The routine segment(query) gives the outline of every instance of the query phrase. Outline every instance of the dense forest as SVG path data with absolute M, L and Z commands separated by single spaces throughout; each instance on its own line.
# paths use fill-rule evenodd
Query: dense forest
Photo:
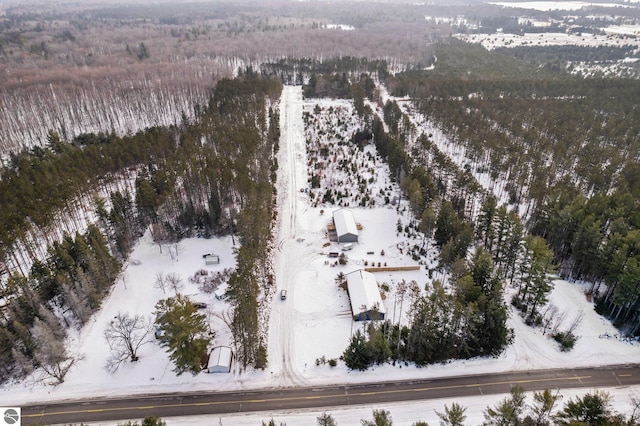
M 244 352 L 239 359 L 246 365 L 254 362 L 258 346 L 257 293 L 267 281 L 268 257 L 265 253 L 271 229 L 274 169 L 272 158 L 277 147 L 279 119 L 270 107 L 279 97 L 282 85 L 278 80 L 261 77 L 248 69 L 239 80 L 220 80 L 197 121 L 170 128 L 152 128 L 128 137 L 109 135 L 83 135 L 65 142 L 52 132 L 46 145 L 12 155 L 10 164 L 2 170 L 0 200 L 2 206 L 2 253 L 3 277 L 2 296 L 8 302 L 0 329 L 2 337 L 2 380 L 19 377 L 37 368 L 65 370 L 75 359 L 61 347 L 51 350 L 53 337 L 60 346 L 67 326 L 81 326 L 98 307 L 112 285 L 138 237 L 149 227 L 157 244 L 167 244 L 188 236 L 237 233 L 242 245 L 238 253 L 238 267 L 231 279 L 229 291 L 234 308 L 233 325 L 234 337 Z M 60 243 L 55 239 L 61 225 L 55 219 L 74 211 L 69 205 L 83 206 L 83 215 L 72 219 L 67 228 L 77 228 L 74 233 L 66 233 Z M 95 225 L 86 223 L 86 217 L 95 219 Z M 62 382 L 64 375 L 58 372 L 56 378 Z
M 465 153 L 469 172 L 488 173 L 493 181 L 508 182 L 507 202 L 511 208 L 522 211 L 526 231 L 545 239 L 554 253 L 553 259 L 563 277 L 592 282 L 591 293 L 597 298 L 599 308 L 632 336 L 640 330 L 639 289 L 635 268 L 638 262 L 636 242 L 640 216 L 638 200 L 640 193 L 638 146 L 638 100 L 640 85 L 636 79 L 577 78 L 543 69 L 523 74 L 526 65 L 497 53 L 483 51 L 483 60 L 473 62 L 473 71 L 465 73 L 457 64 L 467 51 L 476 59 L 480 48 L 454 44 L 443 47 L 435 72 L 425 73 L 415 72 L 399 74 L 391 78 L 388 85 L 396 96 L 410 96 L 418 110 L 441 127 Z M 431 196 L 433 183 L 428 182 L 420 185 L 427 201 Z M 500 64 L 500 72 L 494 72 L 496 64 Z
M 358 330 L 343 356 L 349 367 L 361 369 L 390 360 L 411 361 L 419 365 L 451 359 L 499 353 L 511 338 L 505 325 L 504 286 L 511 288 L 508 301 L 517 308 L 528 324 L 546 327 L 551 319 L 540 313 L 551 287 L 549 276 L 557 266 L 562 277 L 592 282 L 590 294 L 596 298 L 599 308 L 629 335 L 636 335 L 639 329 L 636 239 L 638 223 L 638 184 L 635 171 L 638 167 L 636 123 L 638 86 L 637 80 L 583 79 L 572 77 L 557 69 L 537 68 L 508 56 L 457 43 L 448 43 L 437 50 L 438 64 L 435 72 L 410 71 L 393 75 L 380 72 L 373 77 L 387 85 L 395 96 L 408 96 L 419 112 L 435 122 L 466 155 L 465 168 L 459 167 L 442 154 L 426 134 L 421 134 L 396 102 L 387 102 L 383 107 L 384 128 L 379 118 L 371 118 L 371 111 L 364 111 L 377 149 L 402 185 L 415 216 L 414 228 L 433 236 L 440 249 L 440 267 L 448 271 L 451 280 L 444 286 L 436 280 L 427 297 L 411 296 L 412 325 L 401 330 L 387 322 Z M 345 89 L 359 85 L 359 77 L 349 79 L 339 71 L 310 78 L 303 89 L 306 96 L 348 97 L 359 92 Z M 506 198 L 501 203 L 475 180 L 474 173 L 487 173 L 495 182 L 507 182 Z M 570 330 L 557 330 L 554 336 L 564 348 L 570 348 L 575 339 Z M 370 101 L 380 101 L 367 93 Z
M 395 101 L 387 101 L 376 114 L 371 109 L 380 107 L 377 90 L 363 90 L 371 76 L 356 76 L 350 80 L 339 71 L 315 79 L 311 77 L 302 92 L 317 97 L 317 81 L 332 82 L 349 81 L 355 111 L 361 116 L 362 123 L 370 128 L 353 135 L 350 142 L 362 150 L 362 142 L 372 140 L 380 156 L 388 163 L 392 176 L 400 184 L 411 210 L 412 220 L 404 228 L 398 223 L 398 232 L 419 232 L 435 242 L 440 254 L 438 270 L 429 270 L 429 277 L 438 272 L 442 279 L 436 279 L 422 291 L 415 282 L 401 284 L 398 291 L 401 300 L 407 299 L 410 324 L 402 327 L 386 322 L 369 324 L 355 333 L 343 356 L 348 367 L 363 370 L 372 365 L 388 362 L 411 362 L 422 365 L 458 358 L 467 358 L 499 354 L 510 342 L 512 335 L 506 324 L 508 299 L 520 311 L 526 322 L 537 326 L 545 321 L 540 311 L 551 288 L 548 275 L 553 270 L 551 250 L 542 238 L 528 235 L 520 218 L 505 205 L 498 205 L 497 199 L 478 183 L 469 170 L 458 166 L 439 150 L 426 134 L 420 132 Z M 324 167 L 319 163 L 311 166 L 311 186 L 327 187 L 322 202 L 348 202 L 340 183 L 318 185 L 319 175 L 312 170 Z M 426 255 L 425 238 L 420 243 L 408 249 L 414 259 L 419 261 Z M 332 149 L 307 143 L 311 157 Z M 346 92 L 337 83 L 327 96 L 337 97 Z M 323 120 L 306 112 L 306 123 L 316 123 Z M 374 76 L 379 82 L 381 76 L 391 83 L 393 78 L 382 72 Z M 513 297 L 505 298 L 505 287 L 512 289 Z M 333 121 L 343 122 L 349 118 L 337 116 Z M 338 274 L 337 282 L 344 286 L 344 277 Z M 313 114 L 328 114 L 317 107 Z M 314 133 L 323 134 L 326 129 L 318 128 Z
M 179 125 L 184 115 L 192 121 L 198 114 L 198 109 L 207 103 L 210 89 L 218 79 L 231 77 L 241 68 L 252 66 L 257 69 L 263 64 L 290 57 L 316 59 L 348 56 L 362 58 L 385 59 L 396 68 L 432 61 L 432 53 L 425 41 L 436 40 L 451 33 L 446 25 L 424 22 L 421 16 L 429 6 L 397 3 L 392 9 L 386 4 L 352 2 L 325 7 L 314 2 L 260 2 L 243 1 L 197 2 L 147 2 L 143 4 L 103 4 L 99 3 L 59 4 L 25 2 L 0 5 L 0 74 L 4 77 L 0 89 L 0 150 L 4 153 L 43 144 L 49 130 L 53 130 L 65 140 L 70 140 L 83 133 L 114 133 L 121 136 L 142 131 L 147 127 Z M 347 25 L 349 30 L 342 30 L 335 25 Z
M 527 235 L 521 219 L 481 187 L 469 172 L 456 166 L 431 143 L 427 135 L 421 135 L 413 142 L 411 134 L 416 133 L 396 103 L 388 102 L 383 106 L 383 117 L 388 133 L 377 116 L 372 121 L 372 137 L 378 151 L 389 164 L 392 173 L 399 180 L 412 212 L 413 220 L 408 226 L 434 240 L 440 252 L 438 268 L 446 280 L 435 280 L 422 292 L 415 282 L 402 283 L 399 291 L 401 299 L 408 298 L 410 325 L 401 327 L 388 321 L 378 324 L 373 323 L 355 333 L 343 357 L 349 367 L 363 370 L 374 364 L 381 364 L 390 360 L 425 365 L 450 359 L 497 355 L 510 343 L 512 335 L 507 326 L 506 286 L 515 289 L 511 302 L 521 313 L 527 323 L 540 326 L 545 320 L 540 312 L 551 288 L 548 275 L 553 270 L 551 250 L 542 238 Z M 425 244 L 412 250 L 414 260 L 425 255 Z
M 528 325 L 543 325 L 548 319 L 541 312 L 550 288 L 548 273 L 556 271 L 567 279 L 588 281 L 598 308 L 628 335 L 640 334 L 640 163 L 639 126 L 640 83 L 635 79 L 579 78 L 565 72 L 570 61 L 609 61 L 636 54 L 629 48 L 522 48 L 492 51 L 451 39 L 452 26 L 433 20 L 423 22 L 423 16 L 461 10 L 462 6 L 395 5 L 392 12 L 381 4 L 324 8 L 311 2 L 292 5 L 216 4 L 204 12 L 191 3 L 183 7 L 167 4 L 99 8 L 91 15 L 83 5 L 62 11 L 13 5 L 0 17 L 0 71 L 2 75 L 0 115 L 0 301 L 0 381 L 23 376 L 39 366 L 60 382 L 77 357 L 60 345 L 67 327 L 81 327 L 99 307 L 138 238 L 148 229 L 159 246 L 190 236 L 237 235 L 241 243 L 227 293 L 233 309 L 231 325 L 240 365 L 265 367 L 266 343 L 258 295 L 273 285 L 269 251 L 274 202 L 279 116 L 273 107 L 284 83 L 302 85 L 305 97 L 351 98 L 366 128 L 352 142 L 372 141 L 407 198 L 413 220 L 405 228 L 431 237 L 440 251 L 438 279 L 421 295 L 405 282 L 412 315 L 411 325 L 400 328 L 384 322 L 357 332 L 344 357 L 350 367 L 362 369 L 390 360 L 424 365 L 449 359 L 496 355 L 508 345 L 512 332 L 506 327 L 507 302 L 518 308 Z M 439 149 L 431 134 L 419 132 L 408 113 L 417 113 L 442 130 L 467 160 L 461 167 Z M 478 24 L 520 31 L 525 24 L 487 4 L 474 11 Z M 479 183 L 479 174 L 505 185 L 505 194 L 496 194 Z M 383 101 L 383 89 L 407 102 Z M 418 259 L 425 248 L 417 246 L 412 254 Z M 558 340 L 567 337 L 567 330 L 558 330 Z

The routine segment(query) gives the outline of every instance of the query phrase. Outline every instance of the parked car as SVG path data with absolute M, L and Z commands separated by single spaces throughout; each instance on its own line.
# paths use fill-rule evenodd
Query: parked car
M 286 300 L 287 294 L 287 290 L 283 289 L 282 291 L 281 289 L 280 295 L 280 299 L 282 300 Z
M 207 304 L 203 302 L 194 302 L 193 305 L 198 309 L 205 309 L 207 308 Z
M 226 300 L 226 291 L 221 289 L 218 289 L 214 291 L 214 296 L 217 300 L 221 300 L 222 301 Z

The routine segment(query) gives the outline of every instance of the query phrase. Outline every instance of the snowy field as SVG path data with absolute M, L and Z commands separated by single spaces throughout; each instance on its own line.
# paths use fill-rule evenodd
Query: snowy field
M 514 47 L 527 46 L 531 47 L 548 46 L 562 46 L 571 45 L 587 47 L 606 46 L 618 47 L 623 46 L 633 46 L 640 47 L 640 25 L 630 24 L 610 25 L 602 28 L 603 34 L 595 33 L 569 33 L 565 32 L 549 33 L 541 33 L 537 32 L 518 34 L 503 33 L 499 31 L 492 34 L 455 34 L 454 36 L 466 42 L 480 44 L 485 48 L 489 50 L 505 47 Z M 487 3 L 507 8 L 527 9 L 534 11 L 565 11 L 569 12 L 592 7 L 610 7 L 633 8 L 637 7 L 638 1 L 631 1 L 622 3 L 595 3 L 579 1 L 503 1 Z M 520 22 L 527 22 L 534 27 L 549 26 L 555 21 L 551 19 L 539 20 L 534 12 L 530 15 L 524 15 L 519 18 Z M 603 16 L 602 19 L 613 19 L 614 16 Z
M 544 11 L 557 10 L 567 10 L 565 11 L 579 10 L 586 7 L 634 7 L 622 2 L 618 3 L 615 2 L 607 3 L 576 1 L 503 1 L 499 2 L 487 2 L 490 4 L 506 7 Z
M 558 33 L 526 33 L 519 35 L 506 33 L 484 34 L 457 34 L 454 36 L 466 42 L 480 44 L 488 50 L 504 47 L 535 46 L 558 46 L 571 45 L 592 47 L 599 46 L 640 46 L 640 39 L 636 37 L 640 30 L 640 26 L 632 26 L 617 26 L 604 29 L 606 35 L 598 34 L 590 34 L 584 33 L 580 34 Z
M 595 312 L 580 285 L 557 280 L 549 299 L 563 320 L 558 328 L 565 329 L 578 317 L 583 317 L 575 332 L 579 338 L 573 351 L 563 354 L 554 341 L 537 330 L 526 327 L 513 310 L 508 323 L 515 331 L 514 343 L 500 357 L 458 361 L 421 368 L 384 365 L 363 372 L 349 371 L 340 360 L 335 368 L 315 361 L 319 359 L 338 359 L 346 347 L 355 328 L 363 325 L 352 322 L 347 294 L 335 284 L 336 274 L 350 272 L 378 262 L 394 266 L 416 265 L 404 249 L 407 243 L 405 236 L 396 230 L 398 220 L 405 223 L 408 219 L 403 205 L 351 209 L 362 227 L 360 243 L 348 252 L 348 265 L 337 265 L 326 255 L 331 251 L 340 251 L 340 247 L 327 239 L 326 226 L 335 207 L 325 205 L 313 206 L 310 200 L 311 194 L 300 190 L 307 186 L 307 158 L 302 111 L 313 107 L 317 101 L 303 101 L 300 87 L 285 86 L 281 100 L 281 136 L 278 184 L 279 222 L 275 234 L 276 247 L 274 261 L 277 290 L 288 289 L 287 301 L 274 296 L 269 317 L 269 365 L 265 371 L 241 371 L 235 366 L 230 374 L 175 375 L 165 350 L 153 341 L 141 349 L 139 362 L 127 365 L 113 375 L 103 368 L 110 351 L 102 333 L 110 320 L 120 312 L 152 316 L 156 301 L 173 295 L 172 291 L 163 292 L 154 286 L 156 273 L 175 273 L 182 277 L 184 288 L 180 291 L 196 301 L 207 303 L 206 312 L 217 335 L 212 345 L 232 345 L 228 322 L 228 304 L 204 292 L 188 280 L 200 269 L 216 272 L 235 265 L 232 237 L 217 239 L 187 239 L 174 246 L 164 246 L 161 253 L 148 234 L 137 244 L 123 275 L 90 323 L 70 340 L 71 351 L 85 355 L 70 372 L 64 383 L 54 387 L 32 377 L 27 381 L 6 386 L 0 390 L 0 406 L 85 397 L 104 397 L 156 392 L 212 390 L 216 391 L 295 386 L 307 386 L 436 377 L 508 371 L 634 363 L 640 361 L 640 345 L 615 338 L 617 330 Z M 451 401 L 434 401 L 378 406 L 327 409 L 341 425 L 359 424 L 361 418 L 372 418 L 371 408 L 390 410 L 395 425 L 409 425 L 420 419 L 437 425 L 436 413 Z M 319 411 L 289 411 L 285 412 L 166 419 L 170 425 L 203 425 L 212 424 L 255 425 L 270 418 L 292 425 L 315 424 Z M 401 304 L 394 293 L 398 282 L 415 280 L 422 289 L 428 281 L 425 265 L 419 271 L 376 273 L 377 282 L 390 286 L 383 298 L 388 317 L 396 323 L 400 317 Z M 503 396 L 475 397 L 455 401 L 469 407 L 467 424 L 480 424 L 484 407 L 497 403 Z M 630 396 L 640 397 L 640 388 L 610 389 L 617 410 L 628 411 Z M 377 186 L 388 188 L 385 165 L 379 159 L 369 165 L 378 172 L 372 193 L 379 192 Z M 219 254 L 220 265 L 205 265 L 202 254 L 207 252 Z M 590 389 L 562 392 L 565 397 L 585 394 Z M 337 101 L 344 108 L 351 107 L 343 101 Z M 348 136 L 354 128 L 346 128 Z

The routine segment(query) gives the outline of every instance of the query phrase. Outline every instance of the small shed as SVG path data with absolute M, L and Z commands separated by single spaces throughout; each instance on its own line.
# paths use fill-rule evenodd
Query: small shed
M 207 253 L 203 255 L 203 257 L 206 265 L 212 265 L 219 264 L 220 260 L 219 255 L 211 253 Z
M 353 213 L 350 210 L 342 208 L 333 212 L 333 220 L 337 236 L 338 243 L 358 242 L 359 232 Z
M 230 373 L 233 356 L 231 348 L 227 346 L 219 346 L 214 348 L 213 348 L 209 356 L 207 371 L 209 373 Z
M 349 295 L 353 317 L 355 321 L 366 320 L 384 320 L 386 312 L 375 277 L 372 273 L 362 270 L 357 270 L 345 275 L 347 282 L 347 290 Z

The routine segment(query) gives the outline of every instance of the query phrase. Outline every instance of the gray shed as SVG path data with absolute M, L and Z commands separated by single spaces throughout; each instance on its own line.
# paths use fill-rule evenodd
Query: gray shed
M 203 255 L 203 257 L 206 265 L 210 265 L 219 264 L 220 260 L 219 255 L 211 253 L 207 253 Z
M 209 356 L 207 371 L 209 373 L 229 373 L 231 369 L 231 365 L 233 356 L 231 348 L 226 346 L 219 346 L 214 348 L 213 348 Z

